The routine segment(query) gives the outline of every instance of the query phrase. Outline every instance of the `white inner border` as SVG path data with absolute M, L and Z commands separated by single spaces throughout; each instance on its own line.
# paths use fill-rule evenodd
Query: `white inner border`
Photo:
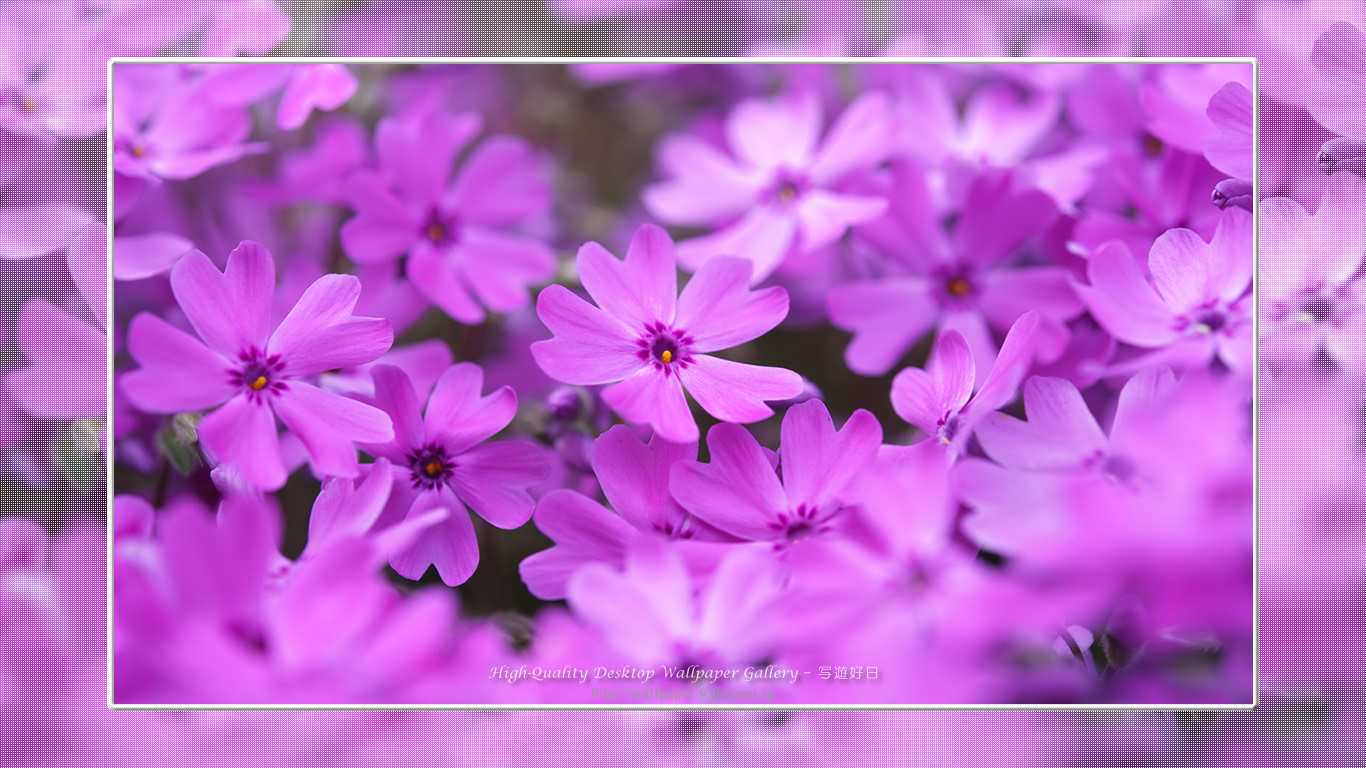
M 563 57 L 178 57 L 113 57 L 106 62 L 106 229 L 108 330 L 106 336 L 107 367 L 106 526 L 106 670 L 107 708 L 114 710 L 197 710 L 488 711 L 511 710 L 552 711 L 592 710 L 597 711 L 627 710 L 868 711 L 1044 711 L 1048 710 L 1221 711 L 1248 711 L 1256 708 L 1259 696 L 1260 592 L 1259 516 L 1260 512 L 1259 469 L 1260 303 L 1259 280 L 1260 234 L 1260 74 L 1258 61 L 1252 57 L 978 57 Z M 1076 64 L 1249 64 L 1253 67 L 1254 126 L 1253 230 L 1254 238 L 1253 296 L 1254 300 L 1253 461 L 1254 504 L 1253 525 L 1254 568 L 1253 581 L 1252 704 L 1177 704 L 900 705 L 790 704 L 775 706 L 747 704 L 704 704 L 681 706 L 658 704 L 447 704 L 329 704 L 307 705 L 281 704 L 115 704 L 113 696 L 113 628 L 112 515 L 114 492 L 112 420 L 114 376 L 113 333 L 114 302 L 112 264 L 114 225 L 113 114 L 113 67 L 117 64 L 306 64 L 310 63 L 369 64 L 537 64 L 541 65 L 599 63 L 758 64 L 818 63 L 859 65 L 882 64 Z

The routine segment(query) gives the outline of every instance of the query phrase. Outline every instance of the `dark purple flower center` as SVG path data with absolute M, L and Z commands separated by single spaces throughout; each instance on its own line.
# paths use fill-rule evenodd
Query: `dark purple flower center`
M 768 527 L 782 535 L 783 541 L 778 542 L 778 547 L 820 533 L 828 531 L 832 528 L 827 524 L 829 520 L 838 510 L 823 512 L 820 507 L 803 503 L 791 510 L 777 514 L 775 518 L 768 523 Z
M 1203 312 L 1197 316 L 1192 328 L 1198 332 L 1208 334 L 1217 333 L 1224 328 L 1227 323 L 1227 317 L 1225 313 L 1215 310 Z
M 951 444 L 959 432 L 960 426 L 960 422 L 957 414 L 947 414 L 940 419 L 938 436 L 941 442 L 946 445 Z
M 413 488 L 434 489 L 446 484 L 454 464 L 446 449 L 438 444 L 430 443 L 408 454 L 410 473 Z
M 433 209 L 422 223 L 420 230 L 421 237 L 435 245 L 451 245 L 459 242 L 459 218 L 453 214 L 447 214 L 437 209 Z
M 1336 304 L 1331 298 L 1320 296 L 1315 296 L 1302 303 L 1297 317 L 1307 324 L 1311 324 L 1331 319 L 1336 315 Z
M 238 364 L 229 373 L 229 379 L 233 386 L 241 389 L 252 402 L 260 403 L 268 396 L 275 395 L 287 389 L 285 382 L 283 363 L 279 355 L 267 355 L 266 351 L 253 347 L 238 354 Z
M 687 516 L 676 522 L 671 520 L 667 520 L 662 522 L 655 522 L 652 527 L 657 532 L 671 539 L 691 539 L 695 534 L 691 527 L 691 518 Z
M 694 340 L 684 332 L 657 322 L 646 326 L 643 333 L 637 340 L 637 356 L 644 362 L 654 365 L 656 369 L 668 376 L 676 369 L 683 369 L 692 363 L 691 346 Z

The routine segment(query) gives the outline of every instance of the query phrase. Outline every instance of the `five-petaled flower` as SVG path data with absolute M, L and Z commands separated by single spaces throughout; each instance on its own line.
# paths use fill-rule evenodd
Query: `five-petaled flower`
M 751 269 L 749 261 L 727 257 L 711 259 L 699 269 L 679 294 L 673 242 L 661 228 L 646 224 L 637 229 L 623 262 L 594 241 L 584 245 L 576 256 L 580 280 L 598 306 L 591 305 L 560 284 L 543 289 L 536 305 L 540 318 L 556 337 L 530 345 L 537 363 L 546 374 L 568 385 L 611 385 L 601 392 L 608 405 L 626 420 L 649 425 L 665 439 L 675 442 L 696 442 L 700 433 L 684 397 L 685 387 L 704 410 L 721 420 L 744 423 L 762 420 L 774 412 L 764 403 L 796 397 L 803 389 L 802 377 L 790 370 L 738 363 L 707 354 L 757 338 L 778 324 L 788 313 L 788 296 L 778 286 L 752 292 L 748 287 Z
M 355 443 L 391 440 L 393 431 L 388 415 L 373 407 L 320 389 L 308 381 L 322 372 L 371 362 L 391 347 L 393 335 L 388 320 L 351 315 L 362 286 L 356 276 L 332 274 L 317 279 L 272 333 L 270 323 L 276 269 L 271 254 L 259 244 L 245 240 L 230 254 L 226 268 L 221 274 L 207 256 L 196 250 L 184 255 L 171 272 L 171 286 L 177 301 L 199 338 L 180 330 L 156 315 L 144 312 L 133 319 L 129 332 L 129 351 L 139 367 L 121 377 L 121 389 L 135 407 L 147 412 L 172 414 L 218 407 L 198 424 L 198 436 L 204 450 L 257 489 L 275 490 L 286 480 L 275 419 L 276 414 L 302 442 L 318 475 L 352 477 L 358 474 Z

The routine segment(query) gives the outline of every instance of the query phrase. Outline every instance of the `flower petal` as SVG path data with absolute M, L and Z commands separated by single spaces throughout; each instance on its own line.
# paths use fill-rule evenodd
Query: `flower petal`
M 780 462 L 785 492 L 790 508 L 799 505 L 820 506 L 839 497 L 854 479 L 872 463 L 882 442 L 882 429 L 876 418 L 867 410 L 859 409 L 852 414 L 842 429 L 837 431 L 825 404 L 819 400 L 810 400 L 788 408 L 781 425 Z
M 657 150 L 657 164 L 661 171 L 671 176 L 668 180 L 648 186 L 642 192 L 642 200 L 649 211 L 660 220 L 670 224 L 696 226 L 713 226 L 741 213 L 756 200 L 763 181 L 762 175 L 738 167 L 733 159 L 699 138 L 688 135 L 673 135 L 662 139 Z
M 390 565 L 400 576 L 415 581 L 421 579 L 429 567 L 435 565 L 441 580 L 448 586 L 457 586 L 467 581 L 477 568 L 479 560 L 478 540 L 470 516 L 461 503 L 449 492 L 428 491 L 418 495 L 407 514 L 409 519 L 443 507 L 449 512 L 446 518 L 419 534 L 416 539 L 390 556 Z
M 461 241 L 458 247 L 463 258 L 472 260 L 477 266 L 464 270 L 464 276 L 470 287 L 486 307 L 495 311 L 506 312 L 520 309 L 529 303 L 529 286 L 549 280 L 554 275 L 556 262 L 554 252 L 546 245 L 535 240 L 477 227 L 464 227 L 461 232 Z
M 1135 345 L 1148 347 L 1163 346 L 1176 338 L 1173 313 L 1162 301 L 1145 278 L 1138 264 L 1124 245 L 1116 240 L 1103 245 L 1091 254 L 1088 265 L 1089 285 L 1074 284 L 1074 288 L 1097 321 L 1116 338 Z
M 846 363 L 853 372 L 866 376 L 881 376 L 887 373 L 897 362 L 932 325 L 940 312 L 928 282 L 918 276 L 834 285 L 826 293 L 826 309 L 833 325 L 854 334 L 845 352 Z
M 246 483 L 263 491 L 273 491 L 283 486 L 286 480 L 286 472 L 281 459 L 278 433 L 274 413 L 269 405 L 249 400 L 245 395 L 237 395 L 201 420 L 197 428 L 199 440 L 204 449 L 221 465 L 225 465 Z
M 810 179 L 817 184 L 829 184 L 854 171 L 873 167 L 885 159 L 891 149 L 894 136 L 890 107 L 886 94 L 879 92 L 869 92 L 860 96 L 846 108 L 827 133 L 808 170 Z
M 693 339 L 692 350 L 704 353 L 728 348 L 757 338 L 778 325 L 787 315 L 789 304 L 787 292 L 779 286 L 756 291 L 749 291 L 752 264 L 744 259 L 723 257 L 709 260 L 700 267 L 685 286 L 679 298 L 675 326 L 685 331 Z
M 662 229 L 646 223 L 636 230 L 624 261 L 619 260 L 599 244 L 590 241 L 580 248 L 577 259 L 579 277 L 584 287 L 600 308 L 638 332 L 656 323 L 673 324 L 677 294 L 677 270 L 672 240 Z
M 707 440 L 711 463 L 679 462 L 671 468 L 669 488 L 676 500 L 690 513 L 721 530 L 745 540 L 769 540 L 779 534 L 775 515 L 787 511 L 786 495 L 764 450 L 747 430 L 737 424 L 721 423 L 709 430 Z
M 285 371 L 292 375 L 307 375 L 338 368 L 343 368 L 373 361 L 393 346 L 393 331 L 387 319 L 352 316 L 362 285 L 354 275 L 329 274 L 320 278 L 309 286 L 269 339 L 268 349 L 271 354 L 280 356 Z
M 529 556 L 520 563 L 519 572 L 531 593 L 544 600 L 565 599 L 569 579 L 578 568 L 594 561 L 616 566 L 624 564 L 627 543 L 637 532 L 620 517 L 596 502 L 577 492 L 565 489 L 557 489 L 546 494 L 537 505 L 533 519 L 537 528 L 554 542 L 555 546 Z
M 669 492 L 669 472 L 675 463 L 696 460 L 698 445 L 694 442 L 673 443 L 654 435 L 647 444 L 641 441 L 630 428 L 624 425 L 614 425 L 593 442 L 591 465 L 605 497 L 622 520 L 641 530 L 661 530 L 668 526 L 679 527 L 684 514 Z
M 358 85 L 356 77 L 342 64 L 332 63 L 302 65 L 294 74 L 284 89 L 277 113 L 277 126 L 283 130 L 294 130 L 302 126 L 315 108 L 324 111 L 334 110 L 346 103 L 354 94 Z
M 448 204 L 459 213 L 462 220 L 486 227 L 507 226 L 549 210 L 552 192 L 549 172 L 546 163 L 526 141 L 508 136 L 493 136 L 479 145 L 465 162 L 446 197 Z
M 668 375 L 652 366 L 645 366 L 626 379 L 602 390 L 601 394 L 605 402 L 619 415 L 630 422 L 649 425 L 663 438 L 672 442 L 696 442 L 699 438 L 699 429 L 686 401 L 679 376 Z
M 281 419 L 307 448 L 311 464 L 318 476 L 355 477 L 358 473 L 356 443 L 384 443 L 393 440 L 394 432 L 390 417 L 384 412 L 368 404 L 328 392 L 294 379 L 275 397 L 274 406 Z
M 579 385 L 598 385 L 618 381 L 641 369 L 643 363 L 637 355 L 632 332 L 619 320 L 587 302 L 562 285 L 552 284 L 540 292 L 537 304 L 537 314 L 546 327 L 555 334 L 555 338 L 531 344 L 530 349 L 538 365 L 548 376 L 563 383 Z
M 1034 358 L 1034 340 L 1039 322 L 1039 315 L 1031 310 L 1020 317 L 1012 326 L 1003 342 L 999 353 L 989 373 L 973 399 L 972 410 L 979 414 L 997 410 L 1012 401 Z
M 375 146 L 379 164 L 391 182 L 407 200 L 420 206 L 434 205 L 440 200 L 452 172 L 455 158 L 460 149 L 480 131 L 483 120 L 474 112 L 452 117 L 438 111 L 413 118 L 388 117 L 379 122 L 375 134 Z
M 804 383 L 800 375 L 787 369 L 746 364 L 706 355 L 695 355 L 690 365 L 680 368 L 678 376 L 686 390 L 705 411 L 720 420 L 741 423 L 749 423 L 767 418 L 774 413 L 765 401 L 781 401 L 795 397 L 803 391 Z
M 733 256 L 752 261 L 754 271 L 750 279 L 750 285 L 759 284 L 770 276 L 792 249 L 796 237 L 797 219 L 791 213 L 769 206 L 757 206 L 737 222 L 711 234 L 682 241 L 677 244 L 678 261 L 686 269 L 695 270 L 708 260 L 720 256 Z
M 133 318 L 129 326 L 128 347 L 131 355 L 140 367 L 122 376 L 119 381 L 119 387 L 137 409 L 151 413 L 176 413 L 201 410 L 220 404 L 232 397 L 236 390 L 229 378 L 230 363 L 225 358 L 210 349 L 202 342 L 151 313 L 141 313 Z
M 170 270 L 181 257 L 194 248 L 191 242 L 174 234 L 162 232 L 149 234 L 115 237 L 113 245 L 113 277 L 117 280 L 138 280 L 162 274 Z
M 821 127 L 821 104 L 814 93 L 804 92 L 774 100 L 752 99 L 740 102 L 727 115 L 724 126 L 727 142 L 737 156 L 752 166 L 763 169 L 775 169 L 781 166 L 800 168 L 806 166 L 814 151 Z
M 211 348 L 230 359 L 252 348 L 264 349 L 269 332 L 270 317 L 275 285 L 275 265 L 270 252 L 256 242 L 244 241 L 229 255 L 226 269 L 221 274 L 209 258 L 198 250 L 189 251 L 171 271 L 171 284 L 178 303 L 199 335 Z
M 388 365 L 377 365 L 372 370 L 374 390 L 373 396 L 359 398 L 390 416 L 394 437 L 390 442 L 378 444 L 362 441 L 362 448 L 373 455 L 382 456 L 396 463 L 404 461 L 410 452 L 425 442 L 425 431 L 421 413 L 421 405 L 409 378 L 402 369 Z
M 988 414 L 976 427 L 975 433 L 988 456 L 1006 467 L 1030 470 L 1080 468 L 1086 460 L 1107 447 L 1106 437 L 1075 385 L 1065 379 L 1035 376 L 1026 381 L 1023 388 L 1027 422 L 1001 413 Z
M 799 248 L 802 253 L 809 253 L 832 243 L 844 235 L 850 226 L 870 221 L 882 216 L 887 211 L 887 199 L 868 195 L 839 194 L 817 189 L 805 193 L 797 205 L 797 218 L 800 235 Z
M 31 414 L 42 417 L 68 419 L 101 417 L 107 415 L 106 358 L 106 334 L 102 329 L 62 311 L 43 299 L 32 299 L 25 303 L 18 319 L 17 340 L 19 348 L 29 360 L 28 365 L 10 373 L 5 379 L 6 388 L 15 402 Z
M 510 386 L 504 386 L 485 396 L 481 396 L 483 384 L 483 370 L 476 363 L 458 363 L 446 369 L 437 382 L 427 404 L 424 420 L 428 440 L 439 440 L 453 454 L 458 454 L 492 437 L 511 423 L 517 411 L 517 396 Z
M 451 253 L 445 249 L 434 247 L 429 242 L 420 242 L 412 251 L 407 262 L 407 272 L 412 282 L 427 300 L 439 307 L 454 319 L 462 323 L 473 325 L 481 324 L 485 318 L 485 311 L 474 299 L 464 279 L 464 272 Z
M 534 443 L 523 440 L 508 440 L 477 445 L 461 453 L 453 460 L 452 481 L 458 496 L 475 512 L 491 524 L 504 529 L 516 529 L 531 519 L 536 503 L 528 489 L 546 478 L 551 468 L 544 449 Z

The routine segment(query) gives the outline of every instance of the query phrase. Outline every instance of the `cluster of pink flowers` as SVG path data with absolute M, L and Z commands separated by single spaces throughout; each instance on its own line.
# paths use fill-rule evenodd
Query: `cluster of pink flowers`
M 1360 422 L 1366 233 L 1366 19 L 1326 19 L 1302 39 L 1272 33 L 1272 11 L 1229 8 L 1223 21 L 1248 38 L 1214 51 L 1276 61 L 1257 77 L 1247 61 L 1096 63 L 975 62 L 453 64 L 117 62 L 105 82 L 105 58 L 185 51 L 221 57 L 338 41 L 373 27 L 371 54 L 412 52 L 424 23 L 451 30 L 454 52 L 472 52 L 478 15 L 458 4 L 394 22 L 384 1 L 339 10 L 297 43 L 287 11 L 271 0 L 188 3 L 154 32 L 135 29 L 157 3 L 138 0 L 1 9 L 0 264 L 16 265 L 0 391 L 0 481 L 30 506 L 0 516 L 0 672 L 20 683 L 0 690 L 6 729 L 100 731 L 103 673 L 114 705 L 766 705 L 1138 704 L 1316 706 L 1340 682 L 1266 637 L 1318 644 L 1335 671 L 1358 651 Z M 859 3 L 793 3 L 794 38 L 739 2 L 548 2 L 557 25 L 593 30 L 602 49 L 630 48 L 632 34 L 692 17 L 748 30 L 741 42 L 678 33 L 677 43 L 730 53 L 937 54 L 962 23 L 903 19 L 904 35 L 873 35 Z M 974 32 L 984 54 L 1160 54 L 1163 16 L 1139 10 L 1119 21 L 1076 3 L 1054 3 L 1066 23 L 1042 24 L 1024 7 L 999 8 Z M 628 730 L 656 750 L 703 735 L 734 762 L 800 734 L 832 744 L 856 722 L 808 714 L 653 715 Z M 109 218 L 99 208 L 104 178 L 72 180 L 83 152 L 108 139 Z M 150 716 L 141 721 L 174 763 L 193 728 Z M 1116 725 L 1179 746 L 1199 725 Z M 42 713 L 22 707 L 35 669 L 54 676 Z M 1291 585 L 1328 573 L 1312 606 Z M 1266 744 L 1217 757 L 1274 761 Z M 64 747 L 33 746 L 31 763 L 61 760 Z M 454 721 L 418 715 L 404 722 L 421 733 Z M 1334 711 L 1323 731 L 1350 729 L 1353 717 Z M 953 2 L 951 15 L 985 14 L 975 3 Z

